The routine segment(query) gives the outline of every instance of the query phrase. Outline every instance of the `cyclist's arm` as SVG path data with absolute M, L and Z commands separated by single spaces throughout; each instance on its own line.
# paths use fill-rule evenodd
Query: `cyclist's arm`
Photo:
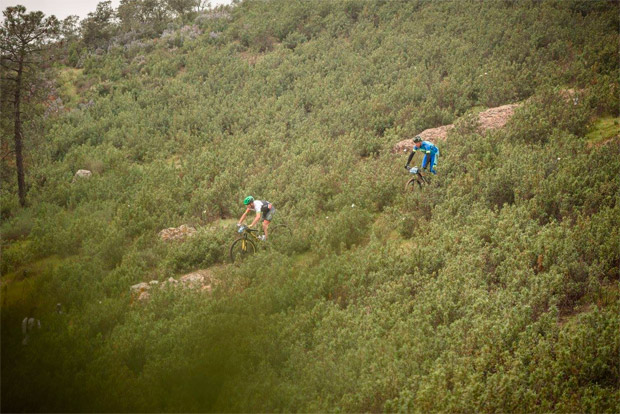
M 248 207 L 241 217 L 238 222 L 239 225 L 241 225 L 244 221 L 247 215 L 250 210 Z
M 411 162 L 413 157 L 415 154 L 415 149 L 412 149 L 412 150 L 411 154 L 410 154 L 408 159 L 406 165 L 410 165 L 410 161 Z
M 254 219 L 250 225 L 250 227 L 254 227 L 259 220 L 261 215 L 260 211 L 257 211 Z

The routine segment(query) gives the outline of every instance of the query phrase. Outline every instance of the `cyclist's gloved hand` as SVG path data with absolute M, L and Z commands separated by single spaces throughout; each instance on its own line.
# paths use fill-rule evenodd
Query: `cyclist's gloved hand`
M 410 168 L 408 164 L 406 164 L 404 168 L 408 170 L 410 169 Z
M 241 227 L 243 225 L 239 223 L 236 224 L 237 227 Z

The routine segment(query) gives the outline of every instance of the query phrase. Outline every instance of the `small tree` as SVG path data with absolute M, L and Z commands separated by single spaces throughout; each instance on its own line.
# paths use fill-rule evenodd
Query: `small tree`
M 20 205 L 25 207 L 25 198 L 26 192 L 23 159 L 23 146 L 21 109 L 22 93 L 28 87 L 27 76 L 28 72 L 33 71 L 39 62 L 37 58 L 50 42 L 58 34 L 59 23 L 54 15 L 44 19 L 44 15 L 41 11 L 27 13 L 24 6 L 19 5 L 14 7 L 9 7 L 3 12 L 4 20 L 0 29 L 0 59 L 2 70 L 2 88 L 3 100 L 10 100 L 13 108 L 12 112 L 14 129 L 14 146 L 18 183 L 18 193 Z
M 169 13 L 164 0 L 121 0 L 117 13 L 121 25 L 121 29 L 125 32 L 135 31 L 149 36 L 158 35 L 163 31 L 170 18 Z
M 107 47 L 109 42 L 113 35 L 115 30 L 115 25 L 114 25 L 116 16 L 115 12 L 111 5 L 111 1 L 108 0 L 98 3 L 95 12 L 88 13 L 88 17 L 81 21 L 81 33 L 84 44 L 90 49 L 103 48 Z
M 193 13 L 194 13 L 199 4 L 199 0 L 166 0 L 166 4 L 169 10 L 170 10 L 183 20 L 184 20 Z
M 60 35 L 63 41 L 68 42 L 77 40 L 79 37 L 79 16 L 75 15 L 70 15 L 63 20 L 60 24 Z

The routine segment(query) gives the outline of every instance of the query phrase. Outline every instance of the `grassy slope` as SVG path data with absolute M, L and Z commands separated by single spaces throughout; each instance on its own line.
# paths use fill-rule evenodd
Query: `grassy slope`
M 619 124 L 620 118 L 616 117 L 603 117 L 596 121 L 586 136 L 590 145 L 598 145 L 610 142 L 619 137 L 620 133 L 620 128 Z
M 594 85 L 609 82 L 604 65 L 598 73 L 582 62 L 593 57 L 605 61 L 609 19 L 549 5 L 513 11 L 510 4 L 486 8 L 464 3 L 358 6 L 353 2 L 311 13 L 301 4 L 271 8 L 260 2 L 249 2 L 235 11 L 231 23 L 210 22 L 225 34 L 219 41 L 206 36 L 179 44 L 154 43 L 88 61 L 85 70 L 62 79 L 95 84 L 81 99 L 96 101 L 91 109 L 73 112 L 52 122 L 48 163 L 35 172 L 48 180 L 31 191 L 30 255 L 17 252 L 6 265 L 13 274 L 44 263 L 51 276 L 32 297 L 67 303 L 69 324 L 47 316 L 36 359 L 28 362 L 16 343 L 13 306 L 3 308 L 3 362 L 3 375 L 13 375 L 12 385 L 3 380 L 3 407 L 17 410 L 180 411 L 379 411 L 383 410 L 612 411 L 617 400 L 618 258 L 618 140 L 582 152 L 590 117 L 602 98 L 593 86 L 576 108 L 552 91 L 569 80 Z M 274 200 L 295 227 L 298 238 L 280 250 L 262 253 L 242 266 L 218 266 L 213 272 L 221 282 L 211 299 L 185 292 L 164 292 L 142 307 L 129 306 L 128 285 L 143 280 L 162 279 L 223 261 L 233 232 L 211 223 L 230 223 L 239 212 L 238 200 L 248 192 Z M 414 132 L 450 122 L 473 108 L 515 101 L 535 95 L 504 130 L 480 136 L 461 124 L 443 147 L 439 178 L 425 194 L 401 195 L 403 159 L 389 155 L 390 145 Z M 183 245 L 165 245 L 155 240 L 157 230 L 186 222 L 204 227 L 195 239 Z M 68 186 L 72 172 L 88 164 L 97 173 L 91 181 Z M 277 34 L 290 22 L 307 39 L 291 50 L 289 35 Z M 518 30 L 544 13 L 547 26 Z M 583 59 L 571 59 L 575 42 L 586 43 Z M 29 264 L 35 253 L 61 255 Z M 42 389 L 33 403 L 21 389 Z M 66 87 L 67 100 L 74 103 L 76 88 Z M 477 20 L 493 21 L 483 30 Z

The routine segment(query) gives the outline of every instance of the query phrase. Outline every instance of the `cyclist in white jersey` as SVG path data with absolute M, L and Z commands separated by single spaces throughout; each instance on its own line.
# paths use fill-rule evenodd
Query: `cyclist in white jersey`
M 244 205 L 246 206 L 246 210 L 241 217 L 237 225 L 238 227 L 242 225 L 250 211 L 255 211 L 256 215 L 249 227 L 254 227 L 262 217 L 263 232 L 265 234 L 259 237 L 263 240 L 266 240 L 268 235 L 268 228 L 271 221 L 276 210 L 270 202 L 262 200 L 256 200 L 251 196 L 249 196 L 244 199 Z

